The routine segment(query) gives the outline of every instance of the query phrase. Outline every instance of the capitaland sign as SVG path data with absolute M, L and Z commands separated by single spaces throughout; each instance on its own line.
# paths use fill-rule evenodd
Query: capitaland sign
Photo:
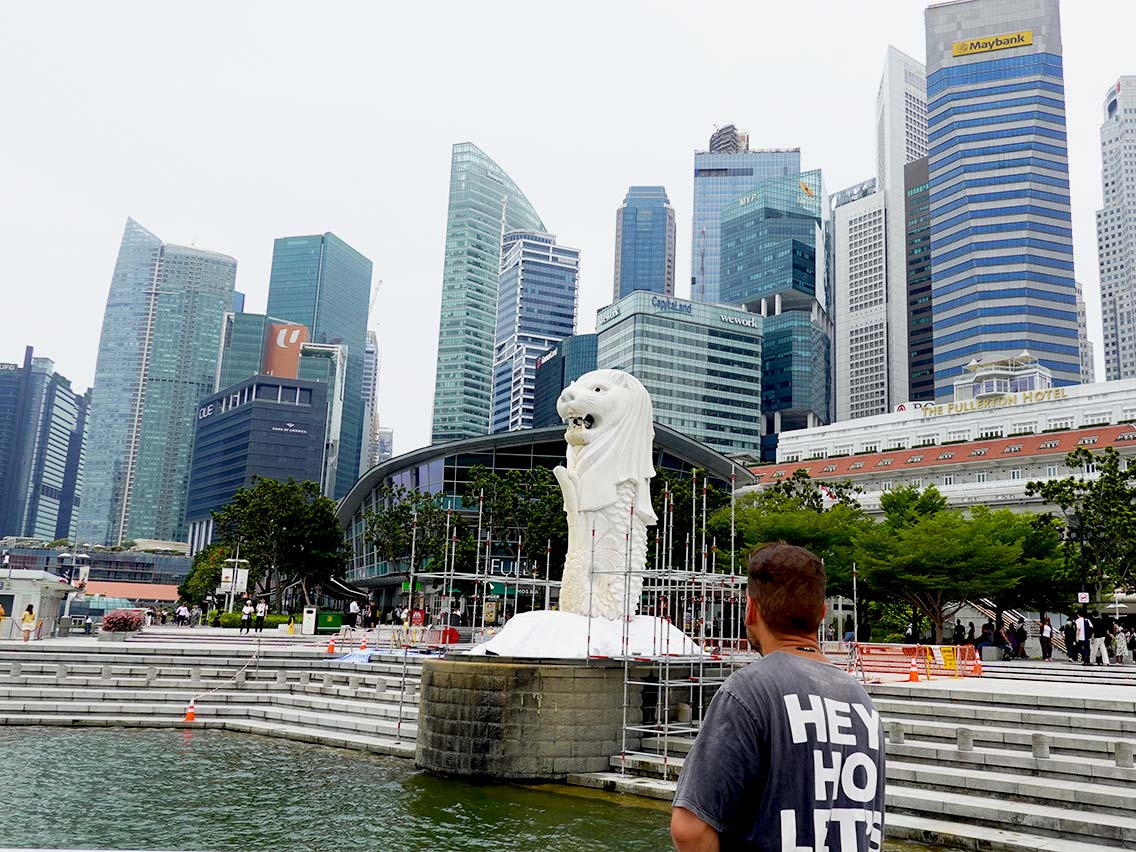
M 1025 46 L 1033 44 L 1032 30 L 1013 33 L 1003 34 L 962 41 L 954 42 L 952 46 L 952 56 L 957 57 Z
M 692 314 L 693 304 L 688 302 L 683 302 L 663 297 L 651 296 L 651 305 L 660 311 L 676 312 L 686 314 Z
M 753 317 L 742 317 L 723 314 L 720 317 L 723 322 L 735 325 L 758 329 L 762 328 L 760 320 Z
M 1035 391 L 1027 391 L 983 399 L 958 401 L 944 404 L 923 404 L 922 413 L 923 418 L 996 409 L 1013 406 L 1060 400 L 1068 398 L 1065 388 L 1049 388 Z

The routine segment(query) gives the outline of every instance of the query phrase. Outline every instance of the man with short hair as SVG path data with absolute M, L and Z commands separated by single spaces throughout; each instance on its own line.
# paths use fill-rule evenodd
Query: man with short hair
M 715 695 L 679 777 L 671 823 L 672 838 L 678 852 L 714 852 L 719 849 L 794 850 L 830 849 L 845 852 L 875 852 L 882 848 L 884 817 L 884 741 L 879 714 L 861 684 L 823 657 L 816 635 L 823 618 L 826 580 L 823 562 L 808 550 L 780 542 L 759 547 L 749 555 L 745 622 L 747 637 L 763 658 L 732 675 Z
M 1075 621 L 1075 632 L 1078 655 L 1081 659 L 1084 666 L 1090 666 L 1089 650 L 1092 633 L 1092 623 L 1088 618 L 1086 612 L 1082 609 L 1079 613 Z

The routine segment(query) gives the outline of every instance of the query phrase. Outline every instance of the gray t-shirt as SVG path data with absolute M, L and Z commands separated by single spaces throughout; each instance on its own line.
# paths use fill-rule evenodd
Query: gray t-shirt
M 882 848 L 884 813 L 884 742 L 879 715 L 863 687 L 845 672 L 820 660 L 811 660 L 788 653 L 774 653 L 731 675 L 714 697 L 680 775 L 673 805 L 689 810 L 720 833 L 721 849 L 799 852 L 826 849 L 832 852 L 873 852 Z

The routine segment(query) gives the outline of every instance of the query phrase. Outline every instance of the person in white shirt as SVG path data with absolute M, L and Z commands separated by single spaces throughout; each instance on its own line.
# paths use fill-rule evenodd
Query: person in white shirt
M 1053 629 L 1049 617 L 1044 617 L 1041 622 L 1039 636 L 1041 647 L 1043 661 L 1052 661 L 1052 649 Z
M 246 599 L 241 611 L 240 624 L 240 633 L 248 633 L 250 630 L 252 617 L 254 612 L 254 608 L 250 600 Z
M 353 628 L 357 626 L 358 618 L 360 611 L 359 603 L 355 600 L 351 600 L 349 607 L 349 626 Z
M 268 610 L 268 606 L 265 600 L 260 600 L 256 606 L 255 611 L 256 620 L 254 630 L 259 633 L 263 632 L 264 623 Z

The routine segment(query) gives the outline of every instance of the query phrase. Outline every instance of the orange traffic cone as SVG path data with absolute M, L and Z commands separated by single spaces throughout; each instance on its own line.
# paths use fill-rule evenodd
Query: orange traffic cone
M 917 664 L 915 657 L 913 655 L 911 663 L 908 682 L 912 682 L 916 683 L 920 682 Z
M 328 654 L 335 653 L 335 641 L 333 635 L 329 640 L 326 650 Z
M 361 652 L 367 650 L 367 643 L 366 636 L 364 633 L 359 649 Z
M 186 710 L 184 718 L 184 722 L 191 722 L 195 721 L 195 699 L 191 699 Z
M 983 671 L 980 657 L 976 657 L 974 664 L 973 673 L 974 676 L 983 676 Z

